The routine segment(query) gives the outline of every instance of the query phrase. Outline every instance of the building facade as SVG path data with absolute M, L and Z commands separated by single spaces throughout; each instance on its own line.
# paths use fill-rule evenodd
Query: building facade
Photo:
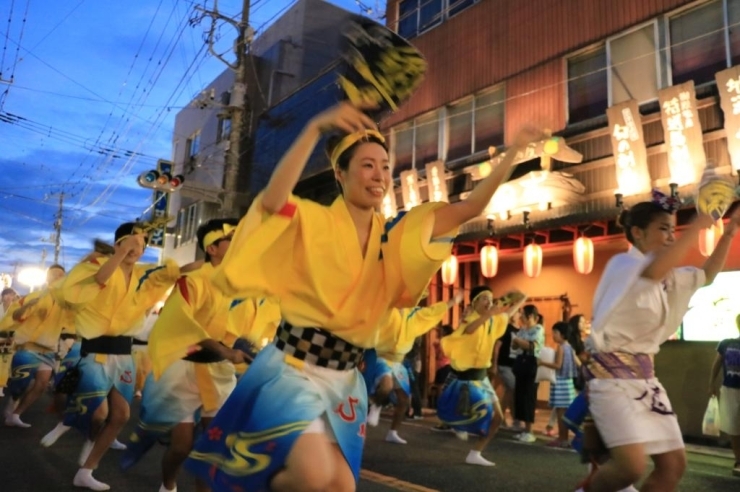
M 248 71 L 246 106 L 247 113 L 245 125 L 250 136 L 250 145 L 242 158 L 241 167 L 249 160 L 253 171 L 249 176 L 240 171 L 238 203 L 245 210 L 253 193 L 261 188 L 257 185 L 248 185 L 255 180 L 259 183 L 269 174 L 277 161 L 260 157 L 274 140 L 265 131 L 258 135 L 257 130 L 266 118 L 268 108 L 277 105 L 306 83 L 317 78 L 338 58 L 340 42 L 339 34 L 327 36 L 350 13 L 323 0 L 299 0 L 251 43 L 248 61 L 254 70 Z M 202 93 L 176 115 L 174 132 L 172 161 L 176 173 L 185 175 L 185 183 L 181 191 L 170 196 L 169 213 L 176 218 L 169 226 L 165 240 L 164 255 L 184 263 L 203 256 L 197 247 L 195 234 L 199 225 L 211 218 L 219 216 L 223 194 L 225 153 L 229 150 L 230 121 L 228 109 L 235 74 L 228 68 L 203 89 Z
M 543 313 L 548 336 L 553 323 L 578 313 L 590 318 L 593 293 L 608 258 L 629 247 L 615 221 L 622 207 L 648 198 L 651 187 L 686 198 L 694 194 L 705 164 L 719 174 L 737 180 L 740 96 L 740 2 L 732 0 L 574 0 L 567 2 L 555 0 L 388 0 L 387 25 L 412 41 L 429 62 L 425 80 L 411 99 L 381 125 L 391 147 L 396 188 L 382 210 L 389 216 L 429 199 L 455 201 L 465 196 L 502 156 L 520 128 L 528 124 L 547 129 L 554 136 L 553 143 L 541 142 L 519 155 L 513 178 L 496 193 L 484 215 L 462 227 L 454 255 L 431 286 L 430 301 L 449 299 L 455 292 L 486 282 L 499 294 L 512 287 L 524 290 Z M 666 386 L 671 393 L 685 433 L 699 435 L 704 398 L 683 390 L 708 372 L 716 341 L 685 326 L 656 358 L 658 370 L 664 369 Z M 301 193 L 326 203 L 335 192 L 327 162 L 322 171 L 301 182 Z M 726 267 L 731 273 L 740 269 L 740 248 L 736 244 Z M 680 226 L 694 213 L 689 202 L 679 214 Z M 460 310 L 450 311 L 448 323 L 459 324 Z M 430 379 L 434 369 L 429 353 L 425 370 Z M 704 258 L 697 252 L 688 261 L 699 266 Z M 541 388 L 541 400 L 546 400 L 547 387 Z M 712 237 L 702 237 L 711 250 Z

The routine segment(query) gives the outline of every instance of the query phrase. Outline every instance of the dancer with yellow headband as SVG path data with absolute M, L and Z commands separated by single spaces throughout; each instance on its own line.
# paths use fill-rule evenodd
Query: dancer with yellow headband
M 396 333 L 390 343 L 379 343 L 375 349 L 367 350 L 364 355 L 364 368 L 363 372 L 370 399 L 373 403 L 369 406 L 367 424 L 374 427 L 378 425 L 383 405 L 392 402 L 395 406 L 392 424 L 384 440 L 398 444 L 408 443 L 398 435 L 398 429 L 403 421 L 410 402 L 411 388 L 408 370 L 403 364 L 404 357 L 411 351 L 416 338 L 425 334 L 438 325 L 451 308 L 463 301 L 463 293 L 457 293 L 452 300 L 440 302 L 424 307 L 407 308 L 393 311 L 390 318 L 390 325 L 384 329 L 382 335 Z
M 526 298 L 521 292 L 513 291 L 496 300 L 488 286 L 479 286 L 472 289 L 470 304 L 472 311 L 464 318 L 460 327 L 451 334 L 441 339 L 441 346 L 450 359 L 452 368 L 438 401 L 438 415 L 441 420 L 467 439 L 467 433 L 474 433 L 481 437 L 466 458 L 466 463 L 475 465 L 490 466 L 495 464 L 482 457 L 481 453 L 495 435 L 503 419 L 495 392 L 492 387 L 487 373 L 491 363 L 495 342 L 505 333 L 509 317 L 522 305 Z
M 132 335 L 140 326 L 146 311 L 158 301 L 180 276 L 181 270 L 173 260 L 167 260 L 163 266 L 136 264 L 143 254 L 147 239 L 143 225 L 136 223 L 124 223 L 115 232 L 115 243 L 112 256 L 92 255 L 72 269 L 57 291 L 58 301 L 71 305 L 77 312 L 75 318 L 76 332 L 81 338 L 81 358 L 78 366 L 81 376 L 75 392 L 69 398 L 64 425 L 76 427 L 88 437 L 79 459 L 80 467 L 73 481 L 75 486 L 101 491 L 111 488 L 106 484 L 98 481 L 91 474 L 129 418 L 129 408 L 134 388 L 134 369 L 131 355 Z
M 392 171 L 385 141 L 370 118 L 349 103 L 342 103 L 312 118 L 275 169 L 266 189 L 258 195 L 234 235 L 232 246 L 214 276 L 214 284 L 228 296 L 278 297 L 284 321 L 274 341 L 260 352 L 198 443 L 185 464 L 217 492 L 236 490 L 268 490 L 298 492 L 306 490 L 354 491 L 359 474 L 366 424 L 367 390 L 357 367 L 364 350 L 372 347 L 394 308 L 414 307 L 449 253 L 459 225 L 481 214 L 500 183 L 509 176 L 515 154 L 535 135 L 522 134 L 504 160 L 462 201 L 455 203 L 425 203 L 386 222 L 378 212 L 385 194 L 392 191 Z M 349 134 L 329 140 L 327 151 L 342 194 L 328 207 L 291 194 L 322 134 L 334 130 Z
M 199 414 L 201 423 L 207 424 L 232 391 L 236 382 L 234 365 L 245 362 L 244 353 L 231 348 L 240 333 L 231 333 L 227 319 L 233 300 L 214 288 L 210 280 L 214 270 L 222 261 L 229 247 L 238 219 L 213 219 L 200 227 L 196 234 L 199 246 L 205 254 L 205 263 L 199 269 L 180 278 L 162 310 L 149 337 L 149 348 L 154 370 L 148 377 L 144 388 L 138 426 L 133 433 L 121 464 L 123 469 L 131 467 L 161 438 L 169 434 L 170 442 L 162 460 L 162 484 L 159 491 L 175 491 L 178 471 L 192 449 L 195 427 Z M 196 483 L 196 490 L 209 490 L 200 483 Z
M 55 300 L 51 291 L 58 287 L 65 274 L 64 268 L 60 265 L 54 264 L 47 271 L 47 288 L 30 294 L 12 316 L 17 325 L 15 333 L 16 350 L 13 357 L 12 374 L 9 384 L 9 388 L 14 410 L 10 415 L 6 415 L 5 425 L 26 428 L 31 426 L 21 420 L 21 416 L 45 391 L 48 387 L 55 364 L 55 358 L 62 329 L 71 326 L 74 322 L 74 314 L 72 310 Z

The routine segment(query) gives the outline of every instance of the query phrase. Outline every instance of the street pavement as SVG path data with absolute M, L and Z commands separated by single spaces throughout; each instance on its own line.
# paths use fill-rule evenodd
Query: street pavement
M 574 452 L 547 448 L 542 440 L 532 444 L 523 444 L 513 441 L 511 432 L 502 431 L 483 455 L 496 463 L 496 467 L 488 468 L 466 465 L 464 459 L 474 440 L 462 442 L 449 433 L 437 433 L 429 431 L 435 420 L 431 417 L 423 420 L 405 422 L 399 434 L 409 441 L 407 445 L 386 443 L 383 439 L 390 423 L 383 418 L 378 428 L 369 428 L 359 492 L 508 491 L 574 491 L 574 485 L 585 475 L 585 467 Z M 40 438 L 56 424 L 52 416 L 44 413 L 44 407 L 50 401 L 46 398 L 28 414 L 26 421 L 34 425 L 28 429 L 0 427 L 0 492 L 77 491 L 70 483 L 77 468 L 76 461 L 82 442 L 81 437 L 72 430 L 48 450 L 38 445 Z M 159 468 L 163 447 L 157 447 L 141 462 L 124 474 L 116 467 L 120 452 L 110 451 L 96 473 L 97 478 L 111 485 L 113 491 L 157 491 L 160 483 Z M 687 492 L 740 490 L 740 479 L 730 476 L 731 460 L 726 454 L 712 455 L 690 453 L 689 468 L 679 490 Z M 179 492 L 194 492 L 192 481 L 183 472 L 178 488 Z M 125 437 L 132 426 L 130 421 Z M 131 415 L 136 415 L 136 406 Z

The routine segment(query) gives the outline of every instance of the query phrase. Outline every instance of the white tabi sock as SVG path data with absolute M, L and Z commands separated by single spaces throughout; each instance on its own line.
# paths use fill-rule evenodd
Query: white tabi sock
M 41 445 L 44 447 L 49 447 L 55 443 L 61 436 L 71 429 L 71 427 L 65 425 L 60 421 L 55 428 L 44 436 L 41 441 Z
M 77 487 L 81 487 L 90 489 L 96 491 L 103 491 L 110 490 L 110 486 L 104 483 L 97 481 L 92 475 L 92 470 L 90 469 L 80 468 L 76 474 L 73 480 L 73 485 Z
M 164 484 L 162 484 L 159 490 L 159 492 L 177 492 L 177 487 L 176 487 L 173 489 L 167 489 Z
M 117 450 L 126 450 L 127 446 L 116 439 L 115 439 L 111 445 L 110 444 L 110 449 Z
M 78 461 L 79 466 L 83 467 L 91 452 L 94 445 L 94 441 L 86 440 L 82 448 Z
M 11 417 L 17 407 L 19 403 L 19 400 L 14 400 L 11 396 L 8 400 L 8 401 L 4 410 L 4 417 L 7 419 Z
M 23 422 L 18 414 L 13 413 L 10 417 L 7 417 L 5 421 L 5 425 L 11 427 L 27 428 L 31 427 L 31 425 Z
M 386 436 L 385 441 L 400 444 L 407 444 L 407 441 L 401 438 L 398 434 L 396 430 L 389 430 Z
M 494 466 L 496 464 L 483 458 L 480 451 L 471 450 L 468 455 L 465 461 L 468 464 L 483 466 Z
M 371 404 L 368 412 L 367 419 L 367 424 L 372 427 L 376 427 L 379 423 L 382 407 L 375 404 Z

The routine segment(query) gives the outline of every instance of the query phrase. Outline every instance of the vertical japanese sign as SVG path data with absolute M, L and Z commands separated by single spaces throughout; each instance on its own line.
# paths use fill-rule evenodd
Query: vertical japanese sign
M 426 165 L 426 174 L 429 199 L 430 202 L 449 202 L 444 163 L 441 161 L 437 161 Z
M 607 109 L 607 114 L 615 160 L 616 178 L 618 185 L 618 192 L 625 196 L 629 196 L 648 192 L 651 188 L 651 182 L 649 170 L 647 164 L 647 155 L 639 109 L 636 100 L 630 100 L 611 107 Z
M 420 193 L 418 181 L 418 172 L 413 168 L 412 170 L 401 172 L 400 176 L 402 189 L 402 194 L 405 210 L 410 210 L 421 203 Z
M 383 199 L 381 206 L 381 212 L 386 219 L 391 219 L 397 215 L 397 207 L 395 191 L 394 189 L 388 190 L 388 191 Z
M 153 197 L 152 220 L 158 219 L 167 215 L 169 204 L 170 194 L 159 190 L 155 190 Z M 164 226 L 155 230 L 152 234 L 149 244 L 150 247 L 160 248 L 164 248 L 165 244 L 165 239 L 166 227 Z M 157 171 L 161 174 L 165 173 L 171 175 L 173 171 L 173 163 L 169 161 L 159 160 L 157 164 Z
M 661 117 L 667 149 L 668 163 L 672 183 L 682 186 L 694 183 L 698 183 L 706 164 L 706 157 L 703 144 L 703 135 L 696 106 L 695 90 L 693 80 L 688 82 L 660 90 L 658 94 L 661 111 Z
M 736 66 L 717 73 L 715 75 L 718 91 L 719 89 L 721 107 L 724 114 L 724 125 L 726 136 L 728 149 L 733 169 L 740 169 L 740 66 Z

